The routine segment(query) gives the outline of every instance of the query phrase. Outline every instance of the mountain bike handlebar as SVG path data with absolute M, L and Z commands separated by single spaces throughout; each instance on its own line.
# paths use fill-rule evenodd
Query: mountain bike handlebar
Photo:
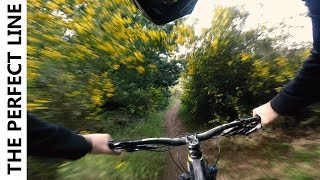
M 111 141 L 109 144 L 110 149 L 116 149 L 125 150 L 129 152 L 140 150 L 153 150 L 159 148 L 156 146 L 151 146 L 155 144 L 160 145 L 179 146 L 187 144 L 191 140 L 190 136 L 196 136 L 198 141 L 204 141 L 212 138 L 217 136 L 238 135 L 248 135 L 253 132 L 261 128 L 261 119 L 259 116 L 255 116 L 246 119 L 240 120 L 236 120 L 232 122 L 221 125 L 211 129 L 205 132 L 187 135 L 185 137 L 177 138 L 164 138 L 166 137 L 158 138 L 150 138 L 139 140 L 122 141 L 118 142 Z

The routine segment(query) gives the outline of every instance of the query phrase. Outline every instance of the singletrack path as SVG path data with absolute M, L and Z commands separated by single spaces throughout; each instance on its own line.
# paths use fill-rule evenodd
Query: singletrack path
M 183 133 L 186 133 L 185 128 L 184 128 L 180 118 L 178 116 L 179 111 L 181 103 L 181 101 L 180 100 L 176 100 L 173 105 L 167 112 L 165 116 L 165 128 L 167 136 L 172 138 L 177 136 L 181 137 Z M 164 176 L 163 176 L 165 180 L 177 180 L 182 171 L 179 169 L 171 159 L 169 155 L 168 158 L 166 170 Z M 187 160 L 187 148 L 186 146 L 182 146 L 180 147 L 176 147 L 170 151 L 175 161 L 179 164 L 179 159 L 186 170 L 187 168 L 187 164 L 186 166 Z

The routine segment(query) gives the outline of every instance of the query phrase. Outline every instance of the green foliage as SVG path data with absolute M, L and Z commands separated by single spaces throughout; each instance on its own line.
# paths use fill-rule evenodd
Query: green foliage
M 57 166 L 63 163 L 63 161 L 62 160 L 50 159 L 44 158 L 28 157 L 27 162 L 27 175 L 28 179 L 56 179 L 57 177 L 57 172 L 56 174 Z
M 94 119 L 106 111 L 125 110 L 134 114 L 143 115 L 150 111 L 156 110 L 165 106 L 169 87 L 175 85 L 182 69 L 179 65 L 179 60 L 169 58 L 177 49 L 178 45 L 188 40 L 182 36 L 192 33 L 183 25 L 178 23 L 172 23 L 166 26 L 156 26 L 150 23 L 138 13 L 132 2 L 128 0 L 105 1 L 101 0 L 94 1 L 88 0 L 50 0 L 46 1 L 38 0 L 29 0 L 28 5 L 28 109 L 39 115 L 44 119 L 55 122 L 59 122 L 76 129 L 81 129 L 81 123 L 87 123 L 86 119 Z
M 306 51 L 303 49 L 288 49 L 285 47 L 281 48 L 277 46 L 283 37 L 268 38 L 267 34 L 271 33 L 262 28 L 244 31 L 244 26 L 248 14 L 233 7 L 231 8 L 217 8 L 212 22 L 212 26 L 203 32 L 197 40 L 195 44 L 201 44 L 194 47 L 192 51 L 186 56 L 187 68 L 184 77 L 186 81 L 182 98 L 183 106 L 182 113 L 194 120 L 219 124 L 232 120 L 242 116 L 251 114 L 252 107 L 266 102 L 276 95 L 280 88 L 291 79 L 304 58 L 306 57 Z

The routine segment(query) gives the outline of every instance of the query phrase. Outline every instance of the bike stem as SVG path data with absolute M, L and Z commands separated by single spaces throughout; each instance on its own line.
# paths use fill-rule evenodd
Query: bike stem
M 186 139 L 188 144 L 189 153 L 189 157 L 193 159 L 201 159 L 202 157 L 202 153 L 200 149 L 200 144 L 198 139 L 196 135 L 189 135 L 185 137 L 187 138 Z

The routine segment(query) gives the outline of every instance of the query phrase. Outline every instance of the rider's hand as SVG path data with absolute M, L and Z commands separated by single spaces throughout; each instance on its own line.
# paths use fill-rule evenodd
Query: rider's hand
M 112 140 L 110 135 L 108 134 L 89 134 L 85 135 L 82 135 L 88 142 L 92 144 L 92 148 L 91 153 L 94 154 L 102 154 L 117 155 L 121 154 L 121 151 L 119 150 L 111 150 L 108 145 L 111 140 Z
M 253 110 L 253 116 L 258 115 L 261 117 L 261 122 L 262 126 L 263 126 L 275 120 L 279 117 L 279 114 L 272 109 L 270 102 L 267 103 L 262 105 L 254 109 Z

